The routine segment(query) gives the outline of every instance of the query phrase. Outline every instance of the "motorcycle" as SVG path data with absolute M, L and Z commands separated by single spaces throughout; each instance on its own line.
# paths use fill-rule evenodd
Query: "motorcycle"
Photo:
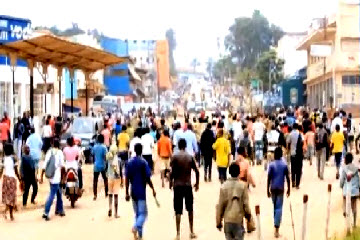
M 82 193 L 81 189 L 79 188 L 79 184 L 78 175 L 76 170 L 72 168 L 69 168 L 66 174 L 66 187 L 65 194 L 66 198 L 70 200 L 71 206 L 73 209 L 75 206 L 75 202 L 81 197 Z

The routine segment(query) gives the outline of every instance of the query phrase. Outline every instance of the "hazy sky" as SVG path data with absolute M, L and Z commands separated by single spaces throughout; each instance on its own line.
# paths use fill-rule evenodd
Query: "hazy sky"
M 126 1 L 122 0 L 64 0 L 60 1 L 38 0 L 13 0 L 2 3 L 0 14 L 31 19 L 33 26 L 44 25 L 50 26 L 57 25 L 63 28 L 70 26 L 71 22 L 77 22 L 81 28 L 97 28 L 107 36 L 125 39 L 159 39 L 164 38 L 166 29 L 171 27 L 175 30 L 177 42 L 176 59 L 177 65 L 185 66 L 189 64 L 194 57 L 206 61 L 209 56 L 218 56 L 216 40 L 219 36 L 222 40 L 227 33 L 229 27 L 233 22 L 235 17 L 250 16 L 255 9 L 259 9 L 271 22 L 278 25 L 286 31 L 306 31 L 313 17 L 323 17 L 325 13 L 333 13 L 338 0 L 130 0 Z

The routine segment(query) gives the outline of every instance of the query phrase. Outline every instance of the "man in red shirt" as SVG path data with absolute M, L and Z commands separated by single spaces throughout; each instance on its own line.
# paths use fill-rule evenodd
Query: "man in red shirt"
M 8 126 L 9 130 L 11 126 L 11 121 L 9 117 L 8 116 L 7 112 L 4 112 L 3 122 L 5 122 Z
M 9 130 L 10 130 L 9 126 L 7 122 L 7 120 L 5 120 L 5 117 L 0 124 L 0 139 L 3 144 L 4 144 L 8 141 L 9 137 Z

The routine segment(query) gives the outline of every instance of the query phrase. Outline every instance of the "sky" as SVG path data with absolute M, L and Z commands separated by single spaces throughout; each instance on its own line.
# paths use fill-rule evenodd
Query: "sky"
M 222 40 L 236 17 L 251 16 L 253 11 L 257 8 L 271 22 L 281 27 L 285 31 L 289 32 L 306 31 L 312 19 L 318 17 L 335 12 L 338 0 L 201 0 L 100 0 L 65 0 L 59 1 L 37 0 L 13 0 L 2 3 L 0 14 L 23 18 L 29 18 L 34 26 L 51 26 L 56 25 L 60 28 L 70 27 L 72 22 L 78 23 L 80 28 L 89 29 L 97 28 L 101 32 L 110 37 L 125 39 L 141 40 L 164 39 L 166 30 L 171 27 L 176 32 L 177 48 L 175 54 L 175 59 L 177 66 L 187 67 L 194 58 L 204 62 L 210 57 L 215 58 L 219 56 L 217 45 L 217 37 Z

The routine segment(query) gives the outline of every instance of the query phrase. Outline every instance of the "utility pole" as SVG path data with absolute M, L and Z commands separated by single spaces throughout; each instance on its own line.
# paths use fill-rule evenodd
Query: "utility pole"
M 324 37 L 324 41 L 326 44 L 327 36 L 327 21 L 326 16 L 324 16 L 323 21 Z M 324 56 L 323 59 L 323 78 L 325 84 L 326 82 L 326 56 Z M 322 92 L 319 94 L 322 96 Z M 320 106 L 318 107 L 324 107 L 322 106 L 318 105 Z M 322 97 L 320 98 L 322 99 Z

